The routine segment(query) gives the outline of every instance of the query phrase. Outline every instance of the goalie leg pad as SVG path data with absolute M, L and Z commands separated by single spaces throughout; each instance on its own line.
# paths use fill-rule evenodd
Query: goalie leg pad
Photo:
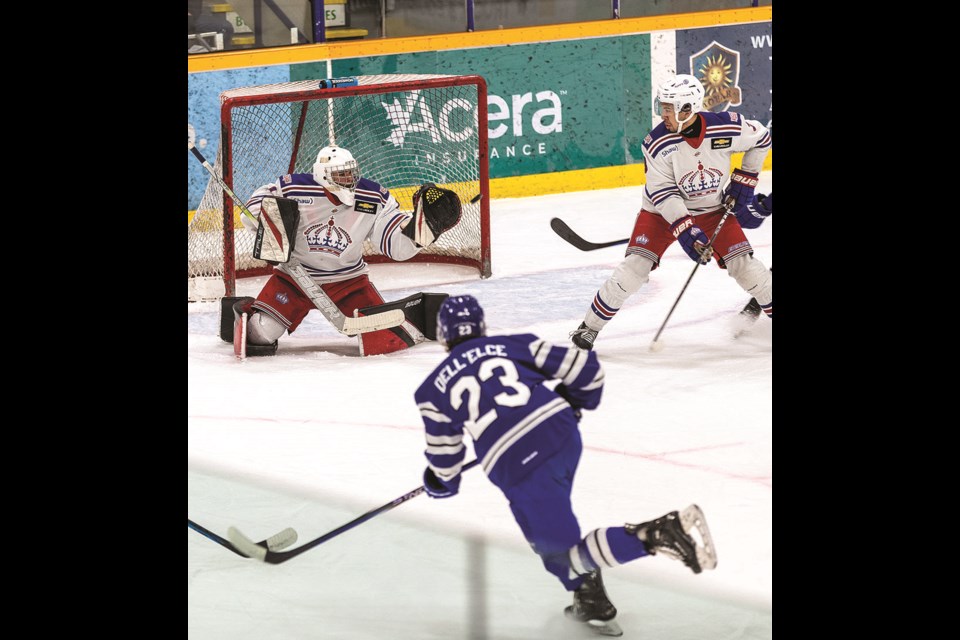
M 246 356 L 250 357 L 259 356 L 270 356 L 275 355 L 278 349 L 278 341 L 276 341 L 268 345 L 253 345 L 248 342 L 245 347 L 246 351 Z
M 433 340 L 437 339 L 436 319 L 439 308 L 449 294 L 443 293 L 425 293 L 421 292 L 400 300 L 357 309 L 360 315 L 369 315 L 395 309 L 399 309 L 403 311 L 407 321 L 415 327 L 426 339 Z
M 235 318 L 233 333 L 233 344 L 235 356 L 241 360 L 246 359 L 246 336 L 248 313 L 243 313 Z
M 247 297 L 224 296 L 220 300 L 220 325 L 219 336 L 221 340 L 228 343 L 232 343 L 234 339 L 235 315 L 233 309 L 235 304 L 242 301 L 247 301 L 252 304 L 255 298 Z
M 231 330 L 231 339 L 234 345 L 235 356 L 242 359 L 249 356 L 258 356 L 275 355 L 278 348 L 278 337 L 285 331 L 284 327 L 271 317 L 265 314 L 255 311 L 252 306 L 256 299 L 250 297 L 234 298 L 232 306 L 232 312 L 234 320 Z M 221 332 L 223 332 L 223 308 L 221 308 Z
M 275 344 L 277 341 L 286 331 L 285 327 L 281 324 L 272 316 L 257 309 L 252 309 L 248 312 L 250 316 L 248 320 L 247 335 L 247 341 L 248 345 L 266 345 Z M 235 311 L 239 314 L 246 309 L 235 307 Z
M 365 356 L 380 355 L 405 349 L 425 341 L 423 334 L 409 322 L 405 321 L 402 325 L 383 330 L 358 334 L 360 355 Z

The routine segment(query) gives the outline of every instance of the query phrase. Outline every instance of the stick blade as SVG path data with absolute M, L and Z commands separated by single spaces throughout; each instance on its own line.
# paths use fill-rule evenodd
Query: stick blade
M 270 551 L 279 551 L 293 545 L 298 539 L 298 535 L 293 528 L 289 527 L 282 531 L 264 540 L 262 544 Z
M 629 238 L 601 243 L 596 243 L 585 240 L 575 232 L 564 222 L 560 219 L 555 217 L 551 219 L 550 224 L 552 230 L 559 236 L 567 242 L 582 251 L 591 251 L 617 245 L 629 243 Z
M 228 530 L 228 538 L 233 545 L 246 556 L 261 561 L 265 561 L 268 548 L 258 545 L 232 525 Z
M 344 324 L 343 331 L 346 335 L 352 335 L 391 328 L 402 324 L 406 318 L 402 310 L 397 309 L 366 316 L 353 318 L 347 317 Z

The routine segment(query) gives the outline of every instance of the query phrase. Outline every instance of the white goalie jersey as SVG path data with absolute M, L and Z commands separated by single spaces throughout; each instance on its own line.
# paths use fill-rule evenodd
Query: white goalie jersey
M 248 210 L 256 216 L 260 215 L 262 199 L 269 196 L 290 198 L 298 202 L 300 217 L 292 258 L 300 262 L 313 279 L 320 283 L 342 281 L 368 272 L 368 265 L 364 257 L 364 241 L 368 240 L 381 253 L 392 260 L 405 261 L 416 255 L 421 250 L 413 241 L 401 233 L 403 225 L 412 216 L 400 211 L 397 200 L 388 190 L 372 180 L 361 178 L 356 187 L 354 205 L 334 204 L 324 193 L 324 189 L 311 174 L 290 174 L 280 177 L 276 182 L 257 188 L 247 203 Z M 242 215 L 243 226 L 256 233 L 257 223 Z

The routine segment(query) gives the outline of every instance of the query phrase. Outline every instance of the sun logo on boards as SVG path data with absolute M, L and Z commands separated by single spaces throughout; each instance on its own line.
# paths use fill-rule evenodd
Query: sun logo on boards
M 704 108 L 713 112 L 727 111 L 730 106 L 737 106 L 741 104 L 741 89 L 737 86 L 740 70 L 740 53 L 713 41 L 704 48 L 690 56 L 690 73 L 698 78 L 702 83 L 706 92 L 704 100 Z

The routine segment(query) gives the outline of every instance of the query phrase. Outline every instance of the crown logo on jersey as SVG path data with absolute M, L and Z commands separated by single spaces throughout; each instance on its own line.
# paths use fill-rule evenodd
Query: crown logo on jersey
M 703 197 L 717 192 L 721 184 L 724 175 L 721 170 L 714 168 L 705 168 L 699 161 L 697 170 L 692 171 L 685 174 L 678 181 L 678 186 L 686 193 L 689 198 Z
M 330 217 L 326 223 L 313 225 L 306 229 L 304 233 L 309 252 L 328 253 L 339 257 L 348 247 L 353 240 L 344 228 L 336 225 L 334 218 Z

